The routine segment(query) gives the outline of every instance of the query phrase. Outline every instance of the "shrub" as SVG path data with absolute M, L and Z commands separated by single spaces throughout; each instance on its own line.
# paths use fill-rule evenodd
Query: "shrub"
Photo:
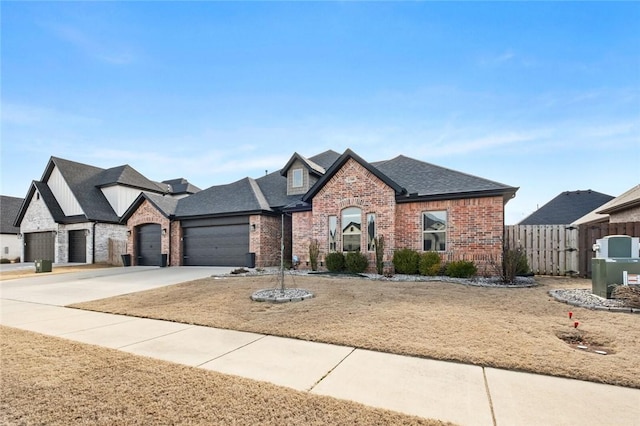
M 340 252 L 331 252 L 327 254 L 325 260 L 327 269 L 331 272 L 339 272 L 343 271 L 345 263 L 345 259 L 344 255 Z
M 383 260 L 384 252 L 384 238 L 385 237 L 381 236 L 374 239 L 375 247 L 376 270 L 379 275 L 384 275 L 384 258 Z
M 530 272 L 526 255 L 522 249 L 505 249 L 503 254 L 502 273 L 502 282 L 513 282 L 517 276 L 526 274 Z
M 309 248 L 309 254 L 311 266 L 312 271 L 317 271 L 318 267 L 319 249 L 319 244 L 317 239 L 315 239 L 310 243 Z
M 9 259 L 5 258 L 0 258 L 0 264 L 7 264 L 12 262 Z
M 348 272 L 355 273 L 360 273 L 365 272 L 368 266 L 368 260 L 366 256 L 359 251 L 351 251 L 353 252 L 348 252 L 345 258 L 345 267 Z
M 461 260 L 459 261 L 454 261 L 447 264 L 445 274 L 448 276 L 458 278 L 468 278 L 473 276 L 477 274 L 477 269 L 475 265 L 472 261 L 467 261 Z
M 419 266 L 419 273 L 422 275 L 431 276 L 435 276 L 440 274 L 441 261 L 440 255 L 436 252 L 432 251 L 428 251 L 420 255 Z
M 405 274 L 417 274 L 418 270 L 419 258 L 420 257 L 417 251 L 405 248 L 395 251 L 393 257 L 392 261 L 395 267 L 396 273 Z

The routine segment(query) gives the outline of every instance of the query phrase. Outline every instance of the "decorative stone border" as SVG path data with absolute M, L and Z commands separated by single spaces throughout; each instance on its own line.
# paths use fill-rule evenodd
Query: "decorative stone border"
M 574 306 L 581 307 L 593 310 L 627 313 L 640 314 L 640 309 L 623 306 L 622 302 L 615 299 L 607 299 L 591 294 L 589 290 L 581 289 L 557 289 L 548 291 L 548 294 L 553 297 L 558 301 Z
M 306 289 L 290 288 L 283 289 L 264 289 L 254 292 L 251 297 L 252 301 L 279 303 L 296 302 L 308 299 L 314 297 L 313 293 Z

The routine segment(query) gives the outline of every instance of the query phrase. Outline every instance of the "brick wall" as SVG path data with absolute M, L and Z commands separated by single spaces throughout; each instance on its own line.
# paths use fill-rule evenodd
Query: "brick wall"
M 366 251 L 366 218 L 368 213 L 376 213 L 376 234 L 385 238 L 384 262 L 390 262 L 395 248 L 410 248 L 422 252 L 422 212 L 430 210 L 447 210 L 447 250 L 441 254 L 444 261 L 471 260 L 475 262 L 480 272 L 489 271 L 492 262 L 501 261 L 504 226 L 504 208 L 502 196 L 396 204 L 394 191 L 354 160 L 350 159 L 314 197 L 312 211 L 294 213 L 292 226 L 293 238 L 293 254 L 298 255 L 301 261 L 301 268 L 307 268 L 306 263 L 309 259 L 308 249 L 312 238 L 320 242 L 320 260 L 324 259 L 328 251 L 329 237 L 328 216 L 337 216 L 338 225 L 337 250 L 342 250 L 340 231 L 342 227 L 341 211 L 348 207 L 360 207 L 362 216 L 361 248 L 369 259 L 369 271 L 375 271 L 375 253 Z
M 502 241 L 504 229 L 504 213 L 503 200 L 501 196 L 489 197 L 398 204 L 396 208 L 397 221 L 396 234 L 396 247 L 401 248 L 409 248 L 422 251 L 422 212 L 426 211 L 441 210 L 447 210 L 447 245 L 446 250 L 442 255 L 443 260 L 447 261 L 458 260 L 471 260 L 475 262 L 480 272 L 487 270 L 492 261 L 501 261 L 502 253 Z
M 366 229 L 366 219 L 368 213 L 375 213 L 376 219 L 377 235 L 385 237 L 385 260 L 390 260 L 395 240 L 394 232 L 395 228 L 395 192 L 383 182 L 351 158 L 324 186 L 313 199 L 313 208 L 311 212 L 294 213 L 293 234 L 293 252 L 300 257 L 302 267 L 307 267 L 306 263 L 309 259 L 309 245 L 312 239 L 317 239 L 320 246 L 320 261 L 324 259 L 329 250 L 329 235 L 328 216 L 336 216 L 338 233 L 337 244 L 337 250 L 342 250 L 342 243 L 339 230 L 343 227 L 341 214 L 344 209 L 350 207 L 357 207 L 361 209 L 361 220 L 362 228 L 361 241 L 362 253 L 366 254 L 369 259 L 370 270 L 375 270 L 375 252 L 367 252 Z
M 256 253 L 256 267 L 280 266 L 280 245 L 282 229 L 282 216 L 251 215 L 250 218 L 250 251 Z M 284 221 L 285 249 L 284 258 L 287 263 L 291 258 L 291 236 L 292 220 L 290 216 L 285 215 Z
M 166 235 L 161 235 L 161 253 L 168 254 L 168 265 L 177 266 L 181 264 L 180 246 L 181 247 L 179 238 L 181 238 L 180 231 L 174 228 L 179 228 L 179 224 L 174 224 L 170 227 L 170 220 L 146 199 L 127 221 L 126 227 L 130 234 L 127 238 L 127 253 L 131 255 L 132 265 L 137 265 L 137 249 L 136 245 L 137 241 L 137 227 L 146 224 L 160 224 L 162 229 L 167 229 Z M 170 253 L 170 245 L 173 252 L 174 253 Z

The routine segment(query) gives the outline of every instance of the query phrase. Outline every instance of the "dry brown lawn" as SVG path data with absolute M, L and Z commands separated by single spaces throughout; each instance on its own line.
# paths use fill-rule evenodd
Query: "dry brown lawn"
M 52 272 L 36 273 L 35 271 L 35 267 L 31 268 L 6 271 L 0 272 L 0 281 L 12 279 L 33 277 L 38 276 L 43 276 L 53 274 L 57 274 L 73 272 L 77 272 L 89 269 L 100 269 L 113 267 L 111 265 L 101 264 L 81 264 L 83 265 L 63 266 L 52 265 Z
M 97 425 L 203 424 L 264 425 L 317 425 L 336 424 L 387 425 L 392 424 L 437 426 L 446 424 L 433 420 L 422 419 L 323 396 L 314 395 L 269 384 L 161 361 L 6 327 L 0 327 L 2 385 L 0 389 L 0 424 L 7 425 L 27 424 L 66 425 L 78 424 Z
M 274 276 L 210 277 L 209 278 L 143 292 L 75 305 L 79 308 L 282 336 L 401 354 L 573 378 L 631 387 L 640 388 L 640 315 L 597 311 L 574 307 L 558 302 L 546 293 L 553 288 L 591 288 L 591 280 L 571 278 L 543 277 L 537 279 L 540 285 L 533 288 L 487 288 L 440 282 L 395 282 L 321 276 L 286 276 L 286 286 L 305 288 L 314 292 L 315 298 L 296 303 L 276 304 L 250 301 L 250 296 L 255 290 L 278 286 Z M 558 336 L 577 338 L 605 349 L 610 354 L 600 355 L 572 347 Z M 573 320 L 581 322 L 577 330 L 573 326 Z M 574 320 L 568 318 L 569 310 L 574 312 Z

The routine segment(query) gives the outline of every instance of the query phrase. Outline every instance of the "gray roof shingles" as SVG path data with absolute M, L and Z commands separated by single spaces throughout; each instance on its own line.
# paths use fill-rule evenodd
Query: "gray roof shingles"
M 190 196 L 179 200 L 175 215 L 177 217 L 232 214 L 263 211 L 270 206 L 264 204 L 264 196 L 256 192 L 257 186 L 251 178 L 245 178 L 230 184 L 215 186 L 208 188 Z
M 0 234 L 16 234 L 20 232 L 19 227 L 14 226 L 14 223 L 18 215 L 19 211 L 24 199 L 22 198 L 7 196 L 0 196 Z
M 560 194 L 520 222 L 519 225 L 555 225 L 570 224 L 590 212 L 614 198 L 615 197 L 590 190 L 579 190 L 577 191 L 566 191 Z

